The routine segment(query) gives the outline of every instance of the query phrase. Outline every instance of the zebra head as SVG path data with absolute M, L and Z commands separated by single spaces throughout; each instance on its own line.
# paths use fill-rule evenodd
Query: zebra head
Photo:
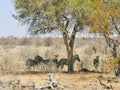
M 73 60 L 77 60 L 79 63 L 80 61 L 79 55 L 76 54 L 73 56 Z
M 99 60 L 99 57 L 101 56 L 96 56 L 96 59 Z

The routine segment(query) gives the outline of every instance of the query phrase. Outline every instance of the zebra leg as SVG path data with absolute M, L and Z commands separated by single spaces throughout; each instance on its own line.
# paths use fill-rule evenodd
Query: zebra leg
M 31 70 L 31 66 L 28 66 L 27 69 L 28 72 L 32 71 Z
M 61 72 L 63 72 L 64 65 L 61 65 Z
M 98 72 L 98 66 L 96 64 L 95 68 L 95 72 Z

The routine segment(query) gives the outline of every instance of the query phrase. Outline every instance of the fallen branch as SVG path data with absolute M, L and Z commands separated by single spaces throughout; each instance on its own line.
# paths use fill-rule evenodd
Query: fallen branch
M 104 78 L 102 75 L 98 77 L 98 78 L 100 85 L 101 85 L 106 89 L 113 89 L 112 85 L 108 84 L 108 80 L 107 82 L 106 80 L 108 79 Z M 104 82 L 104 83 L 102 82 L 103 80 Z M 106 82 L 105 84 L 105 80 Z
M 101 82 L 101 80 L 99 80 L 100 84 L 106 89 L 113 89 L 112 85 L 104 84 L 106 83 Z
M 59 81 L 57 79 L 56 76 L 51 73 L 52 74 L 48 74 L 49 78 L 49 82 L 46 84 L 35 89 L 38 90 L 42 90 L 48 88 L 48 89 L 57 90 L 58 88 L 65 89 L 66 87 L 57 82 Z

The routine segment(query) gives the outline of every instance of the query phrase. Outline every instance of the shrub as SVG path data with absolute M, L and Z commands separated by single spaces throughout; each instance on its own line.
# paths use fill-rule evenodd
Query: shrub
M 92 48 L 95 54 L 97 51 L 97 47 L 94 45 Z
M 0 67 L 2 75 L 9 74 L 13 73 L 14 71 L 14 66 L 10 60 L 7 59 L 3 60 L 3 61 L 0 65 Z
M 44 41 L 45 46 L 49 47 L 50 46 L 53 44 L 52 38 L 48 37 L 49 38 L 45 38 Z
M 120 57 L 116 58 L 111 58 L 103 61 L 104 65 L 104 69 L 108 71 L 114 71 L 115 73 L 115 70 L 119 67 L 120 63 Z

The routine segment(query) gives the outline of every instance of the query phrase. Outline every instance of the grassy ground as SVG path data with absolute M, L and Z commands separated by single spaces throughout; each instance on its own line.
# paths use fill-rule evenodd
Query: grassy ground
M 27 59 L 28 58 L 32 58 L 32 59 L 37 55 L 39 55 L 46 59 L 47 58 L 54 58 L 54 55 L 58 54 L 59 55 L 58 59 L 67 57 L 65 45 L 60 43 L 60 44 L 53 45 L 49 47 L 41 46 L 20 46 L 8 45 L 0 46 L 0 79 L 8 79 L 6 80 L 13 79 L 19 79 L 21 80 L 21 84 L 24 84 L 31 81 L 35 82 L 35 85 L 39 86 L 44 84 L 48 82 L 48 74 L 43 74 L 39 73 L 31 74 L 26 73 L 26 68 L 25 62 Z M 76 62 L 74 66 L 75 68 L 76 73 L 72 74 L 62 73 L 57 73 L 55 74 L 57 77 L 60 83 L 66 86 L 67 86 L 68 90 L 103 90 L 100 86 L 100 84 L 98 80 L 98 76 L 102 75 L 105 77 L 113 77 L 114 75 L 110 73 L 90 73 L 76 72 L 80 70 L 80 63 L 78 62 Z M 101 70 L 101 68 L 108 72 L 110 70 L 109 68 L 105 68 L 105 65 L 103 65 L 102 60 L 106 59 L 110 57 L 108 53 L 109 52 L 105 52 L 104 45 L 100 43 L 96 43 L 99 41 L 97 40 L 91 40 L 93 41 L 88 40 L 84 41 L 84 39 L 82 42 L 78 40 L 79 41 L 75 44 L 74 53 L 74 54 L 78 54 L 80 56 L 80 60 L 83 61 L 84 65 L 84 68 L 86 68 L 90 70 L 93 70 L 94 68 L 93 64 L 93 60 L 96 56 L 100 56 L 100 65 L 99 70 Z M 120 86 L 120 83 L 112 83 L 114 90 L 119 90 Z M 97 49 L 96 54 L 92 47 L 96 47 Z M 67 66 L 63 69 L 66 71 L 67 70 Z M 25 72 L 25 73 L 21 73 L 21 72 Z M 89 41 L 89 45 L 88 43 Z

